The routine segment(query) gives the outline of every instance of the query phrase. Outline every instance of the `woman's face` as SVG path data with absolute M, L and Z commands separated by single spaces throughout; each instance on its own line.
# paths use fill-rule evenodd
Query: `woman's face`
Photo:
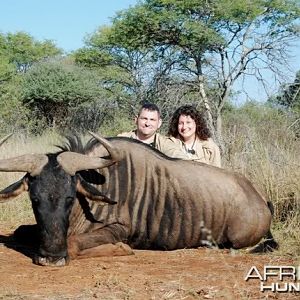
M 196 130 L 196 124 L 194 120 L 191 116 L 184 115 L 180 115 L 178 125 L 178 130 L 179 134 L 184 141 L 189 141 L 195 138 Z

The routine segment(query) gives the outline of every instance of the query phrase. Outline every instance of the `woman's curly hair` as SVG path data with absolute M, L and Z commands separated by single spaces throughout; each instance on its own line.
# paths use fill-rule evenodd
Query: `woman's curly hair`
M 168 135 L 176 138 L 179 136 L 178 127 L 179 119 L 181 115 L 188 116 L 189 116 L 195 121 L 196 125 L 196 134 L 198 138 L 202 140 L 206 140 L 211 137 L 211 134 L 206 122 L 206 121 L 202 113 L 199 112 L 194 106 L 190 105 L 186 105 L 179 107 L 174 113 L 169 124 Z

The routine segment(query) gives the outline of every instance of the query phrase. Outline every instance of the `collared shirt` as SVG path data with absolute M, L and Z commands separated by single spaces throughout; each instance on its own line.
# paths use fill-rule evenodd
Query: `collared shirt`
M 163 153 L 169 157 L 178 158 L 185 160 L 192 160 L 197 162 L 201 162 L 219 167 L 221 167 L 221 160 L 219 147 L 215 143 L 210 137 L 208 140 L 201 140 L 197 138 L 193 147 L 193 149 L 195 152 L 194 154 L 187 150 L 184 143 L 179 139 L 172 137 L 167 137 L 160 134 L 156 133 L 150 141 L 149 145 L 150 145 Z M 123 137 L 127 137 L 139 140 L 136 134 L 136 130 L 132 130 L 132 131 L 119 134 L 117 136 Z
M 163 153 L 168 156 L 174 158 L 186 159 L 185 155 L 181 150 L 178 144 L 174 142 L 171 138 L 164 136 L 156 132 L 154 136 L 153 134 L 153 139 L 150 139 L 150 143 L 146 143 L 149 145 L 155 148 Z M 124 132 L 120 134 L 116 136 L 123 137 L 128 137 L 134 139 L 139 140 L 136 133 L 136 130 L 135 130 L 128 132 Z
M 185 159 L 187 160 L 191 160 L 205 163 L 219 167 L 221 167 L 221 160 L 219 147 L 216 144 L 210 137 L 206 140 L 201 140 L 197 137 L 192 149 L 188 149 L 182 140 L 172 137 L 171 140 L 179 146 L 181 150 L 185 155 Z M 190 150 L 195 150 L 193 151 Z
M 158 133 L 156 133 L 146 142 L 143 141 L 138 138 L 136 130 L 133 130 L 129 132 L 124 132 L 117 135 L 117 136 L 122 137 L 127 137 L 138 140 L 155 148 L 157 148 L 157 139 Z

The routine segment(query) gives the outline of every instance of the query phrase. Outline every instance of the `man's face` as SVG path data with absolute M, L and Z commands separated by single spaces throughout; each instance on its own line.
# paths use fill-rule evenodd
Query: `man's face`
M 162 122 L 157 111 L 152 111 L 145 109 L 143 109 L 139 115 L 140 116 L 136 117 L 135 122 L 137 126 L 137 132 L 139 136 L 145 138 L 149 138 L 154 135 L 156 131 L 160 128 Z

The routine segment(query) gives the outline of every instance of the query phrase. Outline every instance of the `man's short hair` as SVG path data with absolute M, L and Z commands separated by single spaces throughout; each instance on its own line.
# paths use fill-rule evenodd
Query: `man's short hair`
M 147 102 L 148 103 L 144 103 L 139 110 L 138 115 L 138 117 L 141 113 L 143 109 L 151 111 L 157 111 L 159 118 L 160 116 L 160 111 L 157 105 L 156 104 Z

